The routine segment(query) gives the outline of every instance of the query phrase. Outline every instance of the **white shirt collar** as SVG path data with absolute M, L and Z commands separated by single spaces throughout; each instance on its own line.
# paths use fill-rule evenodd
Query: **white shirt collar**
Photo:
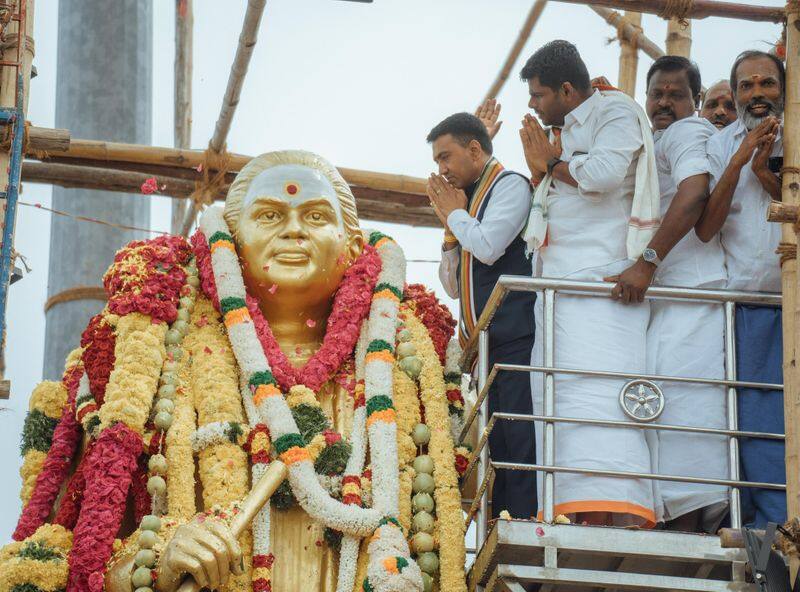
M 564 127 L 566 128 L 575 123 L 583 125 L 594 109 L 601 96 L 599 91 L 595 90 L 591 96 L 565 116 L 565 123 Z

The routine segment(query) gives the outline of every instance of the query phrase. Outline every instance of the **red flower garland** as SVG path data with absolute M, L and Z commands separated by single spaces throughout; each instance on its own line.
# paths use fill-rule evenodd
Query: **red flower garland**
M 31 535 L 45 522 L 51 511 L 63 483 L 66 478 L 80 439 L 81 428 L 75 417 L 75 399 L 83 369 L 79 364 L 66 371 L 62 381 L 68 392 L 68 401 L 62 411 L 61 418 L 54 431 L 51 445 L 39 474 L 30 500 L 23 510 L 12 538 L 19 541 Z
M 415 314 L 428 330 L 441 363 L 445 364 L 447 345 L 453 337 L 457 322 L 453 317 L 448 308 L 440 303 L 433 292 L 427 290 L 423 284 L 411 284 L 406 287 L 404 297 L 408 300 L 412 300 L 415 305 Z
M 73 529 L 79 516 L 86 484 L 85 472 L 95 441 L 90 439 L 82 459 L 69 481 L 65 494 L 62 499 L 56 515 L 54 519 L 54 523 L 58 524 L 69 530 Z
M 141 455 L 138 462 L 138 465 L 134 474 L 131 486 L 133 496 L 134 510 L 134 520 L 136 524 L 140 523 L 144 515 L 150 514 L 152 506 L 152 499 L 146 488 L 148 477 L 147 459 L 146 455 Z
M 273 373 L 282 390 L 287 391 L 293 386 L 301 384 L 315 392 L 337 372 L 354 349 L 364 320 L 369 312 L 372 295 L 382 263 L 376 249 L 367 245 L 360 256 L 346 272 L 333 300 L 332 312 L 327 321 L 326 331 L 322 345 L 302 368 L 295 368 L 281 349 L 259 307 L 258 300 L 247 294 L 246 302 L 258 336 Z M 213 275 L 210 253 L 205 237 L 198 231 L 192 238 L 202 288 L 218 309 L 218 297 Z
M 180 290 L 186 280 L 186 274 L 181 266 L 188 263 L 192 249 L 183 237 L 169 236 L 162 236 L 145 241 L 133 241 L 115 255 L 114 262 L 103 277 L 105 290 L 109 296 L 108 308 L 112 313 L 120 315 L 137 312 L 151 316 L 155 319 L 171 323 L 177 318 L 177 307 L 180 296 Z
M 112 546 L 125 512 L 127 495 L 137 466 L 137 460 L 142 450 L 142 438 L 123 423 L 118 423 L 102 431 L 94 446 L 85 471 L 86 485 L 81 512 L 74 530 L 74 543 L 68 559 L 69 569 L 67 592 L 102 592 L 103 575 L 112 552 Z
M 90 385 L 90 390 L 98 407 L 103 403 L 107 385 L 115 360 L 115 348 L 116 338 L 113 327 L 109 324 L 101 313 L 93 317 L 82 335 L 81 344 L 84 349 L 82 358 Z

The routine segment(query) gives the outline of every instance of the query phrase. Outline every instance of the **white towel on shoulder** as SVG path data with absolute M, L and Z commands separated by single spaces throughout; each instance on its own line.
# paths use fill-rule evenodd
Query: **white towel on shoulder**
M 640 256 L 651 240 L 660 225 L 660 193 L 652 132 L 645 112 L 636 102 L 627 95 L 619 91 L 600 91 L 605 99 L 626 101 L 635 109 L 639 121 L 643 144 L 643 149 L 638 158 L 632 207 L 628 225 L 626 244 L 628 259 L 635 260 Z M 527 245 L 528 254 L 546 246 L 548 219 L 548 198 L 552 178 L 547 174 L 534 192 L 528 222 L 522 235 Z

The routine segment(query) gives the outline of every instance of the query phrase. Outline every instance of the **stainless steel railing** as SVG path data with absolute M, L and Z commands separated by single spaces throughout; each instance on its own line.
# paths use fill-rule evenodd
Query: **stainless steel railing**
M 477 421 L 479 439 L 464 478 L 465 483 L 473 472 L 477 473 L 478 489 L 467 515 L 468 524 L 476 516 L 477 548 L 481 547 L 485 539 L 488 521 L 488 486 L 493 469 L 536 471 L 543 472 L 542 495 L 542 517 L 546 523 L 554 520 L 555 473 L 589 474 L 599 476 L 724 485 L 730 488 L 730 514 L 732 528 L 741 527 L 740 487 L 786 490 L 783 484 L 740 481 L 738 437 L 783 440 L 785 435 L 738 430 L 737 388 L 783 390 L 783 384 L 736 381 L 735 308 L 736 303 L 781 306 L 781 298 L 779 294 L 663 287 L 651 287 L 645 296 L 649 299 L 660 299 L 720 303 L 725 310 L 725 378 L 720 380 L 695 377 L 679 377 L 567 368 L 554 366 L 554 321 L 556 293 L 582 294 L 609 297 L 614 284 L 511 276 L 501 276 L 491 294 L 462 357 L 462 368 L 469 368 L 478 356 L 476 367 L 478 398 L 466 421 L 460 437 L 461 442 L 465 439 L 473 423 Z M 558 423 L 711 434 L 728 437 L 729 479 L 711 479 L 684 476 L 564 467 L 555 465 L 555 428 Z M 726 387 L 727 429 L 721 429 L 623 421 L 560 417 L 555 415 L 555 374 L 565 374 L 698 384 L 710 384 Z M 543 366 L 505 364 L 497 363 L 490 369 L 488 364 L 489 344 L 488 328 L 497 309 L 510 291 L 540 292 L 543 299 L 543 334 L 536 337 L 543 339 Z M 525 415 L 496 412 L 489 418 L 487 394 L 499 371 L 544 373 L 544 413 L 540 415 Z M 498 421 L 543 422 L 542 464 L 492 462 L 489 456 L 488 437 Z

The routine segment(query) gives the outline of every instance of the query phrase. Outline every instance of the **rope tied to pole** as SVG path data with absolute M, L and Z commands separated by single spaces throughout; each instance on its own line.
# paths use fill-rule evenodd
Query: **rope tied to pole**
M 643 34 L 643 28 L 639 25 L 632 23 L 623 15 L 616 11 L 612 11 L 606 19 L 606 22 L 617 30 L 617 36 L 613 38 L 608 38 L 608 44 L 618 41 L 626 41 L 631 44 L 634 48 L 639 48 L 639 41 Z M 631 27 L 633 31 L 626 31 L 626 27 Z
M 675 19 L 679 22 L 681 26 L 685 28 L 689 26 L 688 16 L 692 11 L 694 7 L 694 0 L 666 0 L 662 9 L 658 12 L 658 16 L 667 20 Z
M 204 152 L 202 163 L 197 168 L 202 175 L 201 179 L 195 183 L 195 189 L 190 197 L 195 205 L 196 209 L 200 209 L 204 206 L 212 204 L 215 199 L 215 195 L 224 188 L 226 177 L 231 164 L 231 156 L 225 144 L 219 152 L 213 150 L 210 146 Z
M 780 262 L 781 266 L 786 262 L 793 259 L 796 259 L 797 255 L 797 245 L 785 242 L 781 242 L 776 250 L 776 254 L 780 255 Z

